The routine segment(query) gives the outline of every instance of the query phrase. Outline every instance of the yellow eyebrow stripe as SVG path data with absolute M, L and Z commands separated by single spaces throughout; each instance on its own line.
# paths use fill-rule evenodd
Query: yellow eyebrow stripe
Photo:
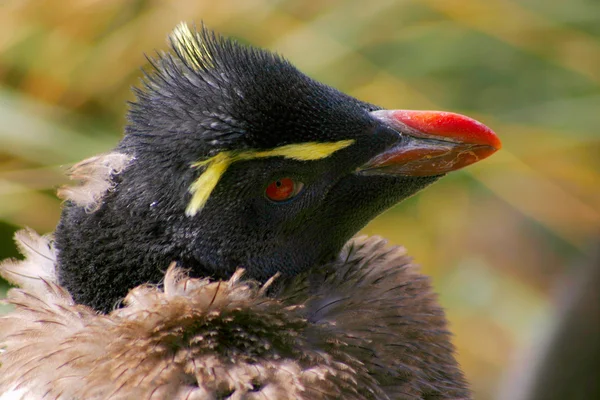
M 250 158 L 260 158 L 281 156 L 282 157 L 302 161 L 312 161 L 326 158 L 339 150 L 345 148 L 354 143 L 354 140 L 343 140 L 338 142 L 322 143 L 312 142 L 297 144 L 286 145 L 270 150 L 253 152 Z
M 192 198 L 186 209 L 186 216 L 192 216 L 202 209 L 222 176 L 233 161 L 228 152 L 222 152 L 207 160 L 207 168 L 192 184 L 189 189 L 192 194 Z M 200 166 L 203 164 L 197 163 L 192 166 Z
M 324 143 L 312 142 L 286 145 L 280 147 L 268 150 L 250 150 L 243 152 L 233 152 L 225 151 L 205 160 L 191 164 L 193 168 L 206 167 L 205 171 L 193 182 L 189 189 L 192 198 L 186 208 L 185 215 L 192 217 L 202 210 L 219 181 L 227 170 L 229 166 L 235 162 L 260 158 L 279 157 L 301 161 L 312 161 L 327 158 L 336 152 L 349 146 L 356 141 L 352 139 Z

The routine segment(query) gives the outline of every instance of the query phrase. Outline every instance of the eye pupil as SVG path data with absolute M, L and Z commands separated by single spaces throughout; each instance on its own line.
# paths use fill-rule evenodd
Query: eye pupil
M 303 184 L 295 181 L 290 178 L 283 178 L 270 183 L 266 189 L 266 197 L 273 201 L 277 202 L 281 202 L 290 199 L 295 196 L 302 190 Z

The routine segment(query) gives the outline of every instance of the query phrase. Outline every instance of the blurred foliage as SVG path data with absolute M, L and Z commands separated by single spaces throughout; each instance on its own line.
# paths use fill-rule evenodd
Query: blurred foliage
M 468 114 L 486 123 L 502 137 L 504 149 L 486 161 L 452 175 L 373 221 L 364 231 L 389 238 L 391 243 L 405 245 L 426 273 L 432 275 L 451 322 L 460 359 L 479 400 L 494 398 L 514 362 L 522 356 L 552 322 L 553 294 L 567 270 L 587 256 L 587 250 L 600 226 L 600 2 L 593 0 L 411 0 L 359 1 L 225 0 L 221 1 L 83 0 L 4 0 L 0 5 L 0 259 L 16 255 L 11 236 L 18 227 L 29 226 L 40 232 L 52 232 L 60 214 L 60 203 L 54 195 L 55 189 L 66 182 L 63 169 L 76 161 L 107 150 L 117 143 L 125 121 L 126 101 L 133 99 L 129 87 L 138 83 L 145 54 L 166 48 L 165 36 L 180 20 L 203 22 L 220 33 L 282 53 L 307 74 L 362 99 L 390 108 L 445 109 Z

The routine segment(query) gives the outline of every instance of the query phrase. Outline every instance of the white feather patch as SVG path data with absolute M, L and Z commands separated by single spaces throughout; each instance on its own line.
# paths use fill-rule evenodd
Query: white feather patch
M 77 186 L 69 186 L 59 189 L 58 196 L 65 200 L 69 200 L 80 206 L 84 207 L 87 212 L 94 212 L 99 208 L 106 193 L 114 188 L 113 176 L 122 172 L 130 163 L 133 159 L 133 156 L 121 153 L 114 152 L 89 158 L 78 163 L 70 169 L 69 173 L 70 179 L 81 181 L 81 184 Z
M 35 398 L 28 395 L 26 389 L 17 389 L 15 390 L 10 390 L 4 393 L 0 393 L 0 400 L 35 400 Z
M 57 279 L 55 270 L 56 256 L 56 252 L 51 235 L 41 236 L 29 228 L 19 231 L 15 235 L 15 241 L 20 252 L 25 258 L 21 260 L 10 259 L 0 263 L 0 275 L 11 283 L 22 288 L 40 295 L 47 292 L 48 287 L 47 283 L 56 283 Z

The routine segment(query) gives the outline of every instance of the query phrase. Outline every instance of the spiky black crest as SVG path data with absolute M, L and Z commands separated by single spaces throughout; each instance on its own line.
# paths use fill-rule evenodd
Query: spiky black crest
M 134 89 L 138 100 L 131 104 L 127 133 L 135 135 L 188 135 L 196 141 L 201 140 L 209 155 L 225 150 L 258 149 L 271 148 L 287 144 L 313 140 L 330 141 L 345 139 L 349 131 L 355 130 L 356 123 L 370 107 L 306 76 L 279 55 L 260 49 L 240 44 L 233 40 L 217 35 L 203 26 L 200 30 L 189 30 L 186 25 L 180 25 L 169 37 L 171 51 L 150 59 L 151 71 L 146 71 L 142 89 Z M 333 114 L 337 115 L 336 124 L 328 127 L 327 120 Z

